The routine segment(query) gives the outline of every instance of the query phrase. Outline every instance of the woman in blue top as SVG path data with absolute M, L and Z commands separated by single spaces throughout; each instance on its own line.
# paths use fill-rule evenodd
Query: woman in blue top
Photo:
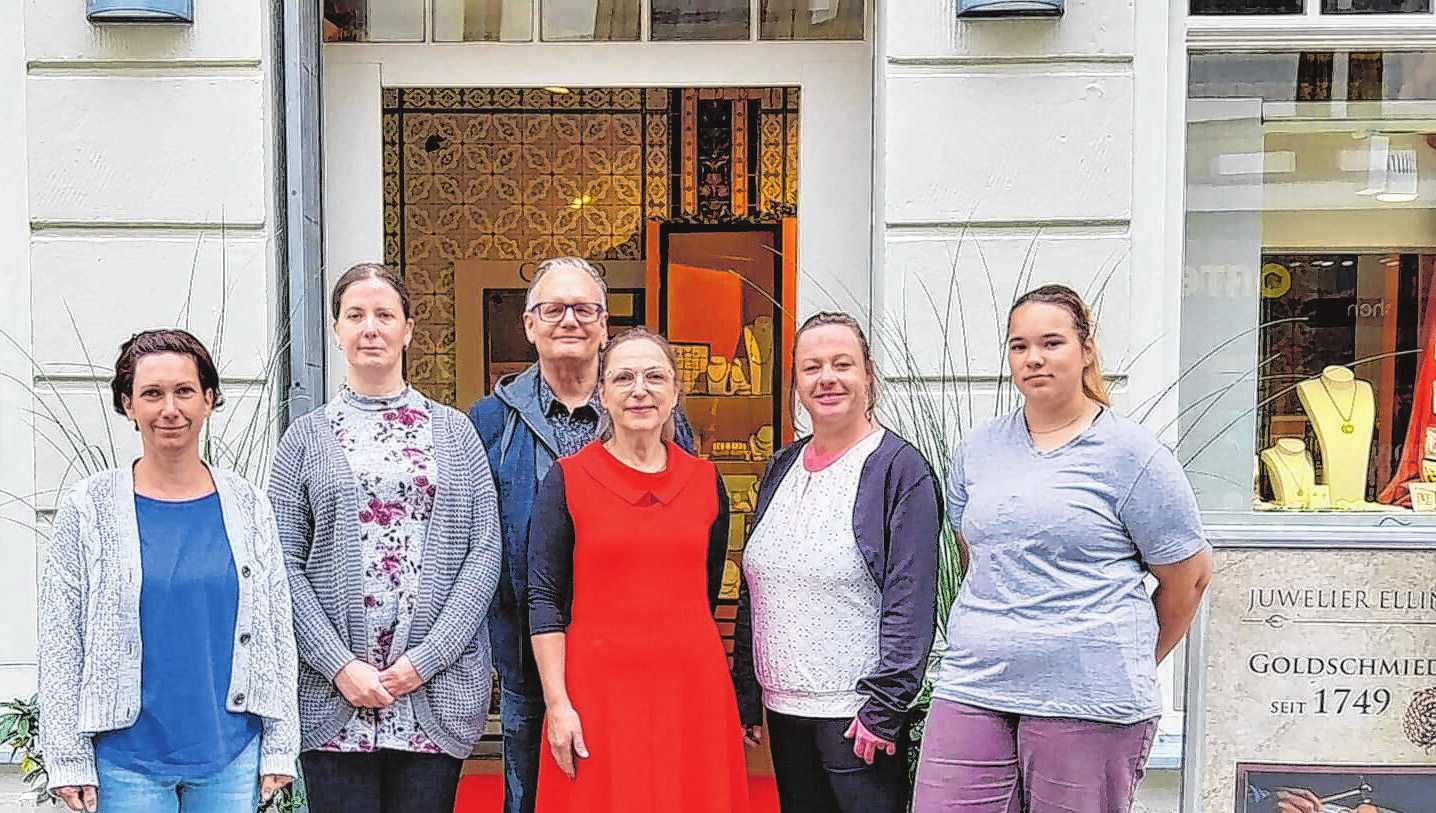
M 52 788 L 69 809 L 123 813 L 248 813 L 294 777 L 299 743 L 295 647 L 287 581 L 275 520 L 267 500 L 239 475 L 207 466 L 198 453 L 205 420 L 223 402 L 216 368 L 203 344 L 182 329 L 140 332 L 122 345 L 111 384 L 115 409 L 135 423 L 144 453 L 133 465 L 97 474 L 78 485 L 61 504 L 39 596 L 40 739 Z
M 1009 314 L 1007 348 L 1013 381 L 1025 398 L 1022 410 L 971 432 L 956 452 L 947 498 L 967 576 L 948 622 L 948 644 L 934 688 L 914 802 L 914 813 L 953 811 L 964 813 L 1128 813 L 1162 710 L 1155 668 L 1187 631 L 1210 576 L 1211 561 L 1192 490 L 1175 456 L 1145 428 L 1110 410 L 1088 308 L 1071 288 L 1049 284 L 1021 296 Z M 1149 596 L 1143 581 L 1150 572 L 1160 586 Z

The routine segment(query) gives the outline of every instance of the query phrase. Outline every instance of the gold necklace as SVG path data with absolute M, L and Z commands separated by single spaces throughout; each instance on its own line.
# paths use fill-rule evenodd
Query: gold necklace
M 1086 416 L 1086 410 L 1084 410 L 1071 419 L 1063 424 L 1053 428 L 1041 430 L 1034 430 L 1027 421 L 1025 413 L 1024 416 L 1024 422 L 1027 426 L 1029 433 L 1033 435 L 1042 435 L 1054 433 L 1071 426 L 1079 421 Z
M 1356 406 L 1358 391 L 1355 380 L 1351 383 L 1353 387 L 1351 401 L 1347 413 L 1342 413 L 1339 405 L 1333 394 L 1327 385 L 1325 376 L 1319 376 L 1318 380 L 1323 390 L 1327 395 L 1334 408 L 1343 421 L 1341 431 L 1345 434 L 1353 434 L 1355 430 L 1353 419 Z
M 1297 496 L 1300 497 L 1306 495 L 1305 480 L 1298 472 L 1294 471 L 1290 464 L 1284 459 L 1288 456 L 1279 451 L 1273 450 L 1272 458 L 1279 468 L 1283 470 L 1292 480 L 1295 484 L 1297 489 Z

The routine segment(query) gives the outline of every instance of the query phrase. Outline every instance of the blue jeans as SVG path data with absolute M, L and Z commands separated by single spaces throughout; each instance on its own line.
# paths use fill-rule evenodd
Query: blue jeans
M 501 720 L 503 732 L 504 780 L 505 796 L 503 813 L 534 813 L 541 752 L 543 745 L 543 727 L 546 708 L 543 699 L 530 697 L 501 688 Z
M 910 793 L 906 760 L 907 744 L 905 735 L 900 737 L 894 756 L 879 751 L 870 766 L 853 752 L 853 741 L 842 736 L 853 718 L 835 719 L 797 717 L 774 712 L 770 708 L 767 712 L 767 728 L 780 809 L 784 813 L 904 813 L 908 808 Z
M 256 736 L 238 757 L 218 772 L 198 780 L 135 772 L 97 758 L 99 813 L 254 813 L 258 805 L 259 789 L 260 738 Z

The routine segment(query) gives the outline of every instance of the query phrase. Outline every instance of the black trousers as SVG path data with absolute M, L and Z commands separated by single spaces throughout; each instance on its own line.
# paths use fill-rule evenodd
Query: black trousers
M 341 753 L 315 750 L 303 752 L 300 757 L 310 813 L 453 813 L 463 761 L 445 754 L 424 754 L 385 749 L 371 753 Z
M 781 813 L 905 813 L 912 795 L 906 760 L 906 735 L 897 744 L 896 755 L 877 752 L 870 766 L 853 752 L 853 741 L 843 736 L 852 719 L 807 718 L 785 715 L 768 709 L 767 728 Z

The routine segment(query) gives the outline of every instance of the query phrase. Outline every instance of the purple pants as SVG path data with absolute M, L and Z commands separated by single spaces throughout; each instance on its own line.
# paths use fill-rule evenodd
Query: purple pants
M 923 737 L 921 760 L 917 774 L 913 813 L 1129 813 L 1158 726 L 1155 719 L 1128 725 L 1113 724 L 1066 718 L 1047 718 L 998 712 L 936 699 L 932 703 Z

